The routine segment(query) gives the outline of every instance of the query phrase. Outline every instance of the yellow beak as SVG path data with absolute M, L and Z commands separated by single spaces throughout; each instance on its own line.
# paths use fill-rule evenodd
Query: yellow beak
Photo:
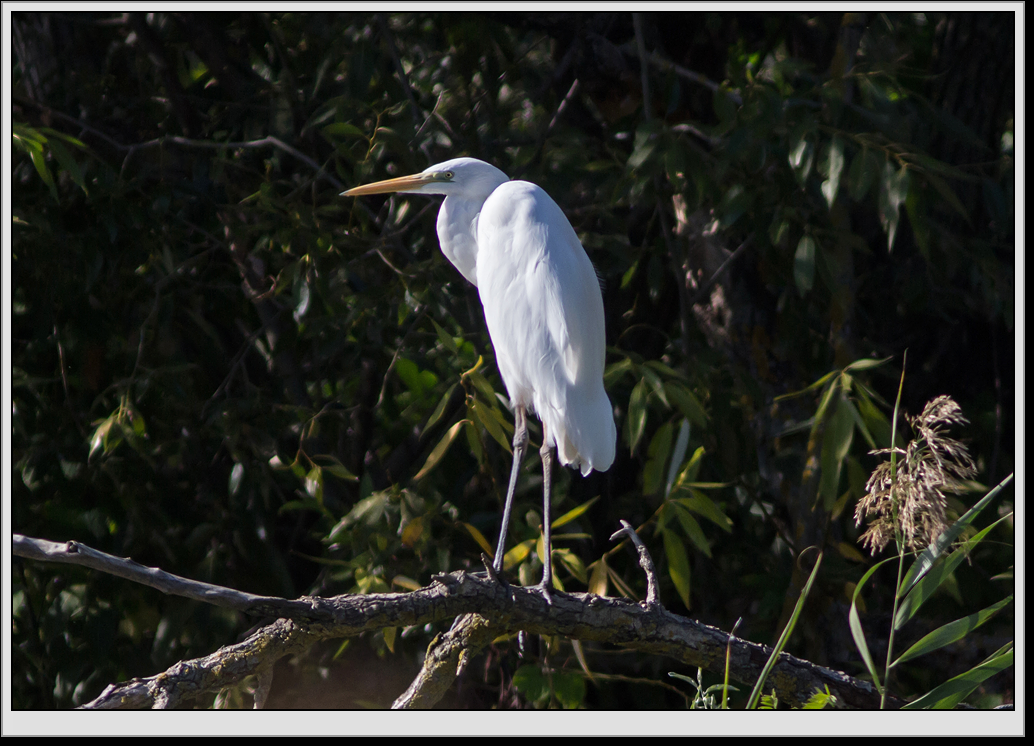
M 341 193 L 341 196 L 358 196 L 414 190 L 428 184 L 436 182 L 435 175 L 416 174 L 412 175 L 399 177 L 356 187 Z

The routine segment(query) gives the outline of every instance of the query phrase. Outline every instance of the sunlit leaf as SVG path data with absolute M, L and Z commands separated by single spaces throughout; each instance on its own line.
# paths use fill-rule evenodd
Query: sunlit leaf
M 676 381 L 665 381 L 664 386 L 665 392 L 670 402 L 694 425 L 701 428 L 707 428 L 707 414 L 697 397 L 692 391 L 682 384 Z
M 236 495 L 239 491 L 244 472 L 244 465 L 238 462 L 234 464 L 229 479 L 228 492 L 231 496 Z
M 953 709 L 990 677 L 1010 668 L 1014 665 L 1014 655 L 1013 642 L 1005 646 L 980 664 L 940 685 L 921 697 L 903 706 L 905 710 L 924 709 Z
M 440 440 L 429 455 L 421 469 L 414 477 L 415 480 L 420 480 L 436 467 L 439 462 L 444 456 L 461 430 L 469 421 L 465 419 L 454 424 Z
M 839 135 L 835 135 L 827 147 L 827 179 L 821 184 L 821 190 L 829 208 L 832 209 L 840 187 L 840 182 L 845 163 L 843 139 Z
M 688 558 L 683 541 L 675 532 L 669 529 L 662 532 L 665 555 L 668 561 L 668 570 L 669 576 L 686 609 L 690 609 L 690 571 Z
M 805 296 L 811 290 L 814 283 L 815 268 L 816 264 L 817 245 L 813 238 L 806 234 L 799 241 L 795 254 L 793 275 L 796 286 L 801 296 Z
M 710 543 L 707 539 L 700 525 L 685 507 L 678 500 L 673 505 L 677 518 L 685 533 L 693 543 L 695 547 L 709 557 L 711 556 Z
M 609 573 L 605 558 L 601 558 L 591 565 L 592 570 L 588 584 L 588 592 L 592 594 L 604 597 L 608 595 L 608 583 Z
M 489 433 L 500 445 L 506 452 L 511 452 L 511 444 L 510 439 L 504 431 L 501 416 L 497 411 L 474 398 L 470 403 L 470 409 L 477 421 L 481 423 Z
M 889 159 L 884 165 L 879 185 L 879 210 L 880 220 L 887 237 L 888 250 L 892 249 L 900 218 L 900 207 L 906 200 L 910 181 L 908 172 L 906 168 L 896 169 Z
M 647 462 L 643 472 L 643 491 L 645 495 L 652 495 L 660 489 L 672 443 L 672 433 L 673 427 L 671 422 L 665 422 L 655 433 L 649 445 Z
M 647 382 L 645 378 L 639 381 L 633 389 L 629 401 L 626 425 L 626 437 L 630 450 L 634 453 L 645 429 L 647 414 L 647 399 L 649 391 Z
M 831 510 L 838 495 L 839 484 L 842 468 L 853 441 L 855 422 L 854 408 L 847 396 L 841 396 L 824 432 L 821 454 L 821 470 L 819 494 L 827 510 Z
M 599 496 L 596 496 L 560 516 L 552 521 L 552 528 L 557 529 L 575 520 L 587 512 L 598 499 L 599 501 Z
M 965 638 L 971 632 L 982 625 L 990 619 L 1000 610 L 1012 602 L 1014 596 L 1010 595 L 993 605 L 975 613 L 947 624 L 929 633 L 903 653 L 892 665 L 896 665 L 941 648 Z
M 494 550 L 482 533 L 475 527 L 471 524 L 464 522 L 459 523 L 464 527 L 481 548 L 484 553 L 490 558 L 494 558 Z

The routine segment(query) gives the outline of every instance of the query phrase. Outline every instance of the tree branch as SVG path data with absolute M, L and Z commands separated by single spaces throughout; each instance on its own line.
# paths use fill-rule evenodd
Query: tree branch
M 723 631 L 671 613 L 659 605 L 580 593 L 552 592 L 552 605 L 533 589 L 508 586 L 461 571 L 433 577 L 431 584 L 412 593 L 351 595 L 328 598 L 307 597 L 291 600 L 260 596 L 189 580 L 97 551 L 76 542 L 61 544 L 15 535 L 13 555 L 31 559 L 72 563 L 96 569 L 172 593 L 255 615 L 284 617 L 238 644 L 225 647 L 207 657 L 181 663 L 156 676 L 110 686 L 86 708 L 171 707 L 186 699 L 232 686 L 251 674 L 268 677 L 274 662 L 322 640 L 345 637 L 386 628 L 429 624 L 476 613 L 482 619 L 460 619 L 449 632 L 434 639 L 427 654 L 432 663 L 396 702 L 396 707 L 428 707 L 437 702 L 466 662 L 498 635 L 522 631 L 604 643 L 667 657 L 720 674 L 724 672 L 726 645 L 730 646 L 730 677 L 749 684 L 756 680 L 772 649 L 729 636 Z M 872 684 L 782 653 L 768 680 L 782 702 L 798 707 L 814 692 L 827 686 L 844 707 L 866 709 L 879 707 L 879 694 Z

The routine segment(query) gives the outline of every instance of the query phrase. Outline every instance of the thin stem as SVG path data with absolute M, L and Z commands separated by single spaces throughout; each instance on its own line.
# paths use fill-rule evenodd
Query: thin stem
M 900 538 L 900 531 L 898 540 L 899 560 L 893 607 L 885 667 L 884 679 L 881 693 L 880 710 L 884 709 L 887 694 L 890 685 L 891 667 L 895 634 L 895 621 L 897 617 L 898 606 L 900 599 L 899 595 L 901 586 L 905 549 Z
M 896 482 L 897 473 L 896 434 L 896 426 L 903 388 L 907 358 L 907 349 L 903 357 L 902 371 L 892 421 L 891 462 L 891 499 L 892 521 L 895 532 L 895 539 L 898 550 L 899 561 L 891 621 L 891 626 L 889 634 L 883 686 L 881 692 L 881 699 L 880 710 L 884 709 L 888 689 L 890 684 L 891 666 L 895 633 L 895 623 L 900 596 L 905 548 L 898 518 L 898 510 Z

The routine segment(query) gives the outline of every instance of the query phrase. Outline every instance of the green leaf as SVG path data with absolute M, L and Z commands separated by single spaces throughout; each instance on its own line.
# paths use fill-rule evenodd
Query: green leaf
M 1009 596 L 995 604 L 980 611 L 949 623 L 928 634 L 912 646 L 893 663 L 892 667 L 909 660 L 941 648 L 966 637 L 969 633 L 982 625 L 1013 600 L 1013 595 Z
M 336 122 L 328 125 L 322 128 L 322 132 L 330 138 L 335 137 L 357 137 L 366 139 L 366 134 L 360 129 L 354 125 L 343 122 Z
M 59 163 L 68 174 L 75 184 L 88 194 L 81 168 L 69 152 L 58 139 L 52 139 L 49 144 L 52 152 Z
M 578 673 L 574 671 L 561 671 L 553 674 L 553 691 L 557 699 L 565 709 L 576 709 L 583 703 L 586 692 L 584 678 Z
M 54 180 L 46 164 L 44 154 L 40 151 L 34 150 L 30 150 L 30 157 L 38 173 L 49 189 L 53 198 L 56 202 L 60 202 Z
M 938 686 L 926 694 L 903 707 L 904 710 L 931 709 L 953 709 L 987 679 L 1013 666 L 1014 660 L 1014 644 L 1010 642 L 990 657 L 970 670 Z
M 802 707 L 803 710 L 821 710 L 828 707 L 835 708 L 837 703 L 837 697 L 829 692 L 828 684 L 823 692 L 816 691 L 811 695 Z
M 494 389 L 484 376 L 477 370 L 472 370 L 464 374 L 474 385 L 477 390 L 481 393 L 483 398 L 487 401 L 497 401 L 496 393 Z
M 909 184 L 909 173 L 905 168 L 895 169 L 893 163 L 888 160 L 884 165 L 880 184 L 878 205 L 881 224 L 887 236 L 888 251 L 892 250 L 900 218 L 900 207 L 905 201 L 907 197 Z
M 856 372 L 869 370 L 884 365 L 892 359 L 890 356 L 882 359 L 871 359 L 863 358 L 855 361 L 845 366 L 844 371 L 852 371 Z
M 928 216 L 929 211 L 926 202 L 924 190 L 919 189 L 919 182 L 913 182 L 908 191 L 905 202 L 906 210 L 916 244 L 924 258 L 929 262 L 930 256 L 931 231 Z
M 461 430 L 469 421 L 465 419 L 459 421 L 452 426 L 440 440 L 429 455 L 419 472 L 414 476 L 414 480 L 420 480 L 433 470 L 444 456 Z
M 673 451 L 668 470 L 666 482 L 665 496 L 670 495 L 688 446 L 690 431 L 689 421 L 685 418 L 681 421 L 679 431 Z
M 753 198 L 753 192 L 747 189 L 741 184 L 734 184 L 725 193 L 718 209 L 719 220 L 721 227 L 728 228 L 735 224 L 744 213 L 750 208 Z
M 944 200 L 958 213 L 968 222 L 971 222 L 967 211 L 949 185 L 941 178 L 927 172 L 923 174 L 923 178 L 934 187 Z
M 311 457 L 314 461 L 320 462 L 324 471 L 332 474 L 338 478 L 350 481 L 358 481 L 358 477 L 351 473 L 335 456 L 328 454 L 318 454 Z
M 665 552 L 668 562 L 668 572 L 677 592 L 685 607 L 690 609 L 690 570 L 688 558 L 684 544 L 681 538 L 671 530 L 662 531 Z
M 360 522 L 368 526 L 373 526 L 382 520 L 388 501 L 390 491 L 385 490 L 374 493 L 355 504 L 342 522 L 345 527 Z
M 653 495 L 660 489 L 667 460 L 671 450 L 673 426 L 671 422 L 665 422 L 657 431 L 651 440 L 648 450 L 648 457 L 643 474 L 643 495 Z
M 423 430 L 426 431 L 431 429 L 443 415 L 446 407 L 452 396 L 455 389 L 458 384 L 454 383 L 449 388 L 440 400 L 436 408 L 425 424 Z
M 839 484 L 842 467 L 853 442 L 856 413 L 853 405 L 847 397 L 841 394 L 835 411 L 826 425 L 821 453 L 821 469 L 819 494 L 827 511 L 831 509 L 838 495 Z
M 648 383 L 652 391 L 665 406 L 669 407 L 671 406 L 667 399 L 663 382 L 653 366 L 649 364 L 638 367 L 638 370 L 642 376 Z
M 746 706 L 747 710 L 755 709 L 762 692 L 764 684 L 779 657 L 795 627 L 822 563 L 823 555 L 820 551 L 812 571 L 799 597 L 790 619 L 783 630 L 757 680 Z
M 865 198 L 872 186 L 876 182 L 880 169 L 880 161 L 879 156 L 868 149 L 863 147 L 855 156 L 851 164 L 848 175 L 850 195 L 853 200 L 858 202 Z
M 463 526 L 479 545 L 486 555 L 494 559 L 494 550 L 481 532 L 475 527 L 468 523 L 460 522 L 460 525 Z
M 857 606 L 858 597 L 867 582 L 878 569 L 885 564 L 898 560 L 898 556 L 893 556 L 879 562 L 868 570 L 857 584 L 852 595 L 852 600 L 849 612 L 849 627 L 856 646 L 873 680 L 878 691 L 882 693 L 883 689 L 878 671 L 874 663 L 866 641 L 858 613 Z
M 714 91 L 713 96 L 713 105 L 715 113 L 719 121 L 726 128 L 730 127 L 735 123 L 736 111 L 736 103 L 729 89 L 723 86 Z
M 673 488 L 673 491 L 683 490 L 688 488 L 690 484 L 694 483 L 697 477 L 705 450 L 703 446 L 699 446 L 678 477 Z
M 416 363 L 403 357 L 398 357 L 395 362 L 395 370 L 400 379 L 412 393 L 418 397 L 422 397 L 424 392 L 423 380 L 420 375 L 420 370 Z
M 964 529 L 971 524 L 975 518 L 1013 479 L 1014 474 L 1010 474 L 990 491 L 957 521 L 937 538 L 927 549 L 923 551 L 910 568 L 902 584 L 899 595 L 904 596 L 928 573 L 936 560 Z
M 660 142 L 660 130 L 657 124 L 653 122 L 643 122 L 637 129 L 634 140 L 632 154 L 628 157 L 627 166 L 633 169 L 640 169 L 651 160 Z
M 431 319 L 432 323 L 434 326 L 439 340 L 446 349 L 454 355 L 459 355 L 459 350 L 454 338 L 446 332 L 444 328 L 433 319 Z
M 238 494 L 244 472 L 243 464 L 236 462 L 232 468 L 228 486 L 228 493 L 232 496 Z
M 732 531 L 732 522 L 708 496 L 695 489 L 691 491 L 692 496 L 688 498 L 677 498 L 675 502 L 711 521 L 720 528 L 728 533 Z
M 828 177 L 821 186 L 822 193 L 826 200 L 828 208 L 832 208 L 838 194 L 845 161 L 843 140 L 839 135 L 835 135 L 828 146 L 827 157 L 827 169 Z
M 606 367 L 604 373 L 604 386 L 608 389 L 612 387 L 624 374 L 632 371 L 634 366 L 631 360 L 627 357 Z
M 464 430 L 471 452 L 479 464 L 484 463 L 484 450 L 483 445 L 480 439 L 480 435 L 471 418 L 465 419 L 466 424 Z M 470 414 L 468 409 L 468 416 Z
M 644 377 L 635 386 L 630 395 L 626 425 L 626 438 L 629 444 L 630 451 L 634 453 L 645 429 L 647 414 L 647 400 L 649 392 L 647 381 Z
M 503 431 L 501 416 L 497 411 L 481 402 L 475 396 L 470 403 L 470 411 L 475 419 L 482 424 L 489 433 L 507 452 L 511 452 L 511 445 L 510 440 Z
M 814 161 L 814 146 L 807 138 L 807 130 L 798 133 L 792 143 L 788 158 L 789 164 L 799 184 L 803 186 L 810 174 Z
M 90 445 L 89 458 L 93 456 L 95 452 L 105 447 L 109 433 L 114 423 L 114 417 L 109 417 L 99 423 L 95 429 L 90 439 Z
M 707 414 L 696 395 L 687 387 L 678 381 L 666 381 L 664 385 L 664 390 L 669 401 L 693 424 L 703 429 L 707 427 Z
M 513 674 L 512 682 L 516 689 L 531 703 L 542 703 L 549 698 L 549 684 L 548 680 L 537 666 L 525 664 L 519 667 Z
M 583 503 L 559 517 L 553 520 L 551 525 L 553 529 L 559 528 L 575 520 L 588 511 L 591 506 L 601 497 L 598 495 Z
M 587 568 L 579 557 L 569 550 L 554 548 L 553 553 L 554 557 L 581 583 L 587 583 L 588 579 Z M 564 536 L 578 536 L 582 538 L 591 538 L 586 534 Z
M 323 494 L 323 477 L 322 468 L 315 464 L 305 477 L 305 488 L 307 493 L 319 503 L 322 504 Z
M 671 504 L 673 508 L 681 526 L 686 534 L 697 548 L 710 558 L 711 556 L 710 544 L 705 535 L 700 525 L 683 505 L 680 501 L 673 501 Z
M 803 298 L 812 289 L 814 282 L 817 248 L 816 243 L 812 237 L 806 234 L 800 239 L 795 253 L 793 274 L 795 283 L 799 293 Z
M 899 606 L 894 622 L 894 629 L 901 629 L 907 621 L 913 617 L 922 606 L 951 575 L 960 563 L 969 556 L 972 551 L 996 526 L 1012 517 L 1011 512 L 986 527 L 968 540 L 945 560 L 935 562 L 931 569 L 909 590 Z

